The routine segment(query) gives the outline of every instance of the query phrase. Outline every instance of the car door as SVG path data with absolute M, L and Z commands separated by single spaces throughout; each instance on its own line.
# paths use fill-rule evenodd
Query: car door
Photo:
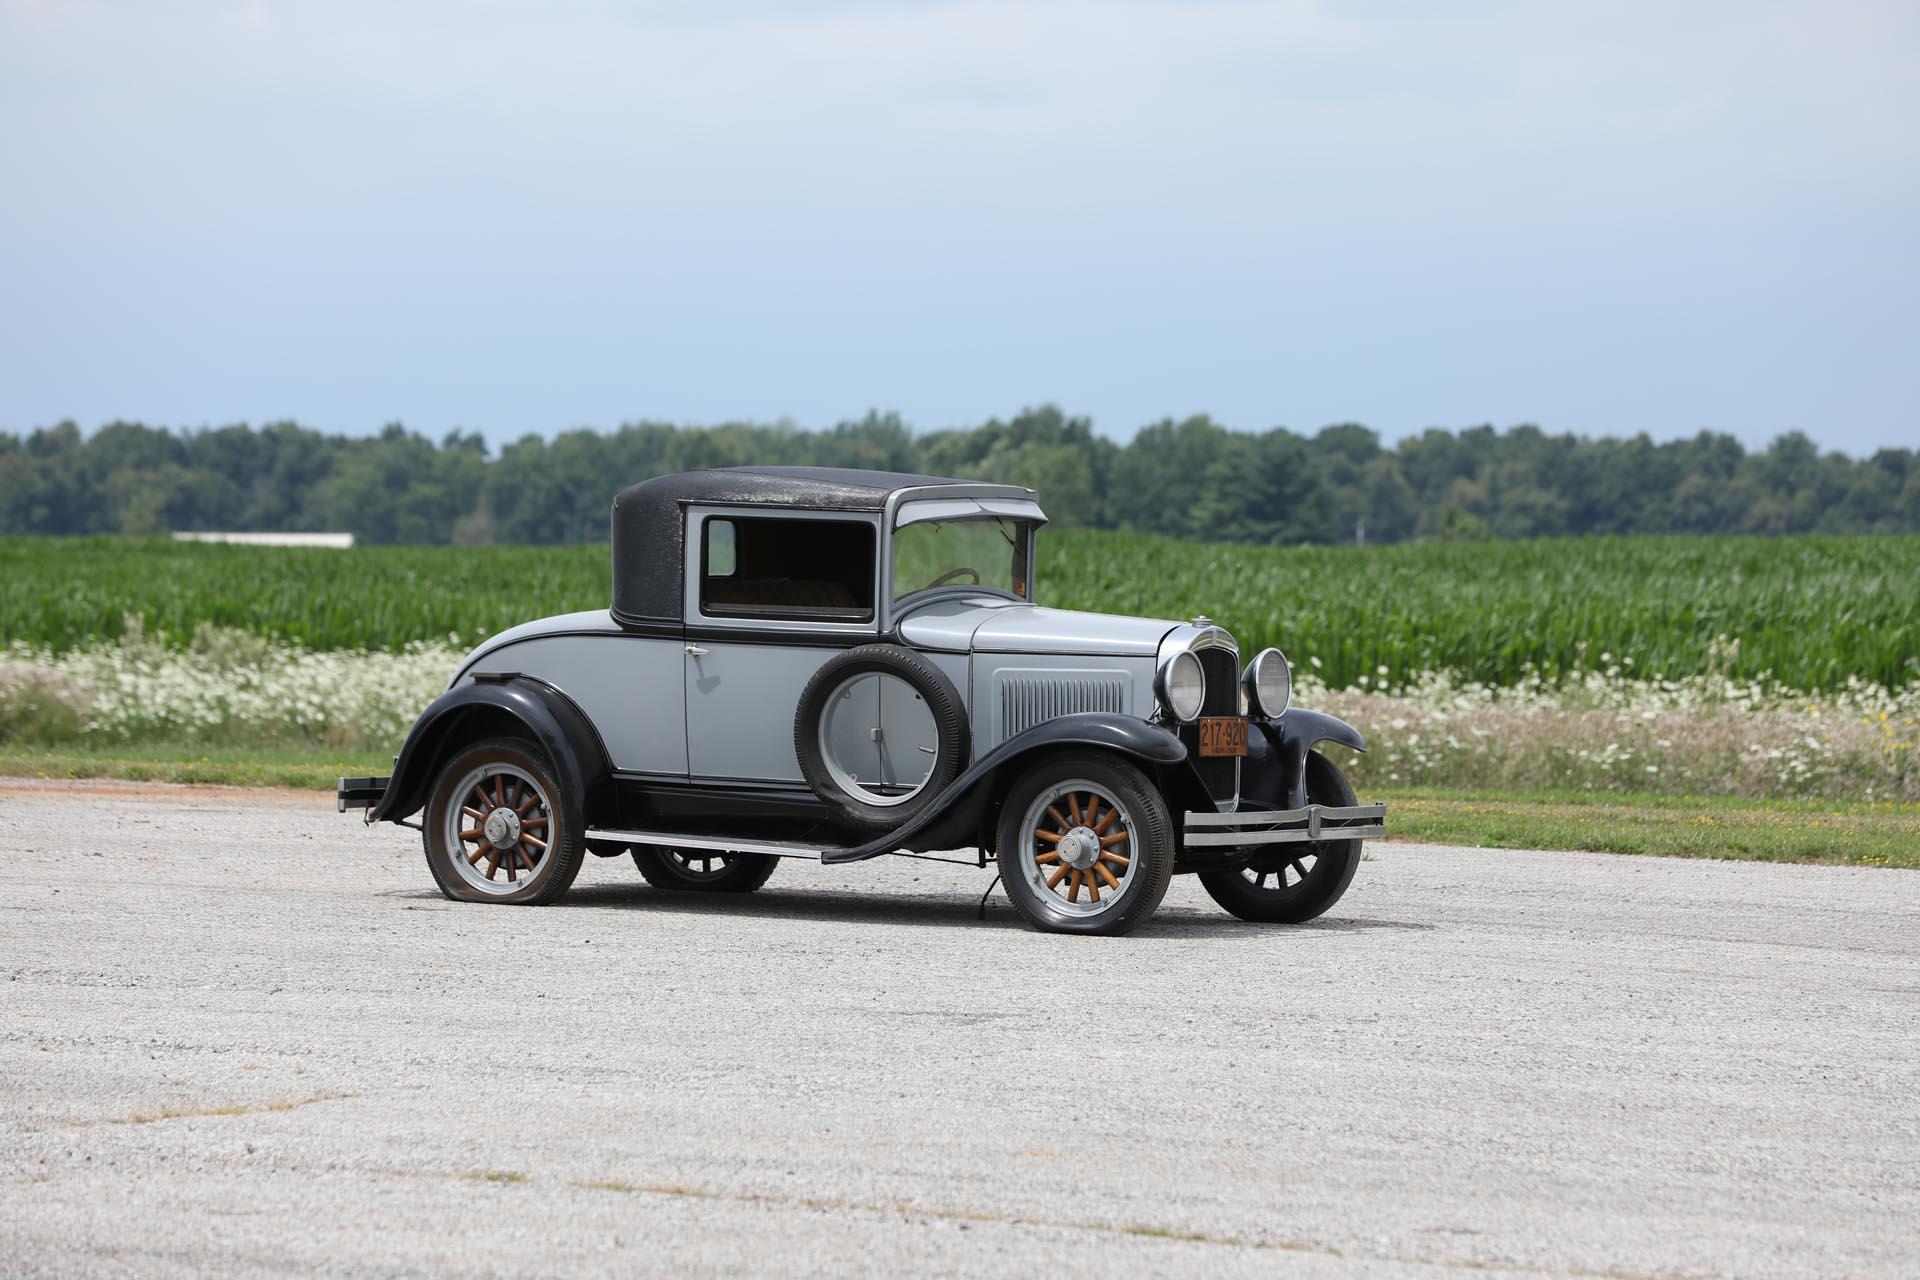
M 685 657 L 686 743 L 690 775 L 695 779 L 797 785 L 804 782 L 794 745 L 794 719 L 801 692 L 819 667 L 840 651 L 877 639 L 878 517 L 867 513 L 800 512 L 768 508 L 693 507 L 688 511 Z

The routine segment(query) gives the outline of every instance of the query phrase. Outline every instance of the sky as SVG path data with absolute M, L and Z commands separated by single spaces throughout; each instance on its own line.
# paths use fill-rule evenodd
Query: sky
M 0 0 L 0 432 L 124 418 L 185 427 L 283 419 L 360 435 L 396 419 L 435 436 L 457 426 L 493 440 L 636 420 L 831 423 L 880 409 L 932 430 L 1054 402 L 1120 439 L 1151 420 L 1202 413 L 1240 429 L 1362 421 L 1392 440 L 1428 427 L 1526 423 L 1589 434 L 1730 432 L 1754 446 L 1794 428 L 1849 454 L 1920 443 L 1920 11 L 1910 0 L 1236 3 L 850 2 L 485 3 Z

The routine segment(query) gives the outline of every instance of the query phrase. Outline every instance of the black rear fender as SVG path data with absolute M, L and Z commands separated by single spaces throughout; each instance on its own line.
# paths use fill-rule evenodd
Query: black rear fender
M 456 750 L 487 738 L 505 736 L 528 739 L 540 747 L 552 762 L 556 779 L 571 810 L 591 825 L 611 813 L 611 769 L 604 748 L 586 716 L 561 691 L 525 675 L 505 674 L 464 681 L 437 698 L 416 721 L 396 759 L 394 772 L 380 801 L 368 814 L 367 821 L 401 821 L 424 807 L 443 763 Z

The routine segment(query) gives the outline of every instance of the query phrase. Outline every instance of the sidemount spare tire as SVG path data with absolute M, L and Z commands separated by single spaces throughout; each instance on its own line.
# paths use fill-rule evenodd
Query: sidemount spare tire
M 799 698 L 794 727 L 795 750 L 804 779 L 844 825 L 875 835 L 896 829 L 916 816 L 963 772 L 969 753 L 969 733 L 962 698 L 950 679 L 924 656 L 900 645 L 878 644 L 855 647 L 825 662 L 808 683 Z

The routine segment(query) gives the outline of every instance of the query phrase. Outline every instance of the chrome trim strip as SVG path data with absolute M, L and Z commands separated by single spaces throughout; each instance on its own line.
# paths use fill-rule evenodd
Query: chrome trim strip
M 1183 842 L 1187 848 L 1206 848 L 1217 847 L 1234 848 L 1257 845 L 1300 842 L 1315 842 L 1322 839 L 1359 840 L 1384 838 L 1386 834 L 1385 826 L 1376 824 L 1363 826 L 1329 828 L 1320 836 L 1303 829 L 1279 830 L 1256 832 L 1228 832 L 1188 835 Z
M 827 849 L 800 843 L 743 839 L 658 831 L 637 831 L 595 828 L 585 831 L 585 839 L 662 846 L 672 848 L 689 848 L 708 849 L 734 853 L 754 853 L 817 860 L 826 852 L 837 851 L 837 847 Z
M 1290 810 L 1251 810 L 1235 812 L 1211 812 L 1189 811 L 1184 814 L 1184 825 L 1188 827 L 1203 826 L 1209 827 L 1256 826 L 1301 821 L 1316 811 L 1321 817 L 1335 819 L 1384 818 L 1386 806 L 1382 803 L 1347 807 L 1312 805 Z
M 1381 803 L 1346 807 L 1311 805 L 1298 809 L 1279 811 L 1204 812 L 1188 811 L 1183 815 L 1183 843 L 1188 847 L 1237 847 L 1246 845 L 1317 841 L 1323 839 L 1368 839 L 1385 837 L 1385 805 Z

